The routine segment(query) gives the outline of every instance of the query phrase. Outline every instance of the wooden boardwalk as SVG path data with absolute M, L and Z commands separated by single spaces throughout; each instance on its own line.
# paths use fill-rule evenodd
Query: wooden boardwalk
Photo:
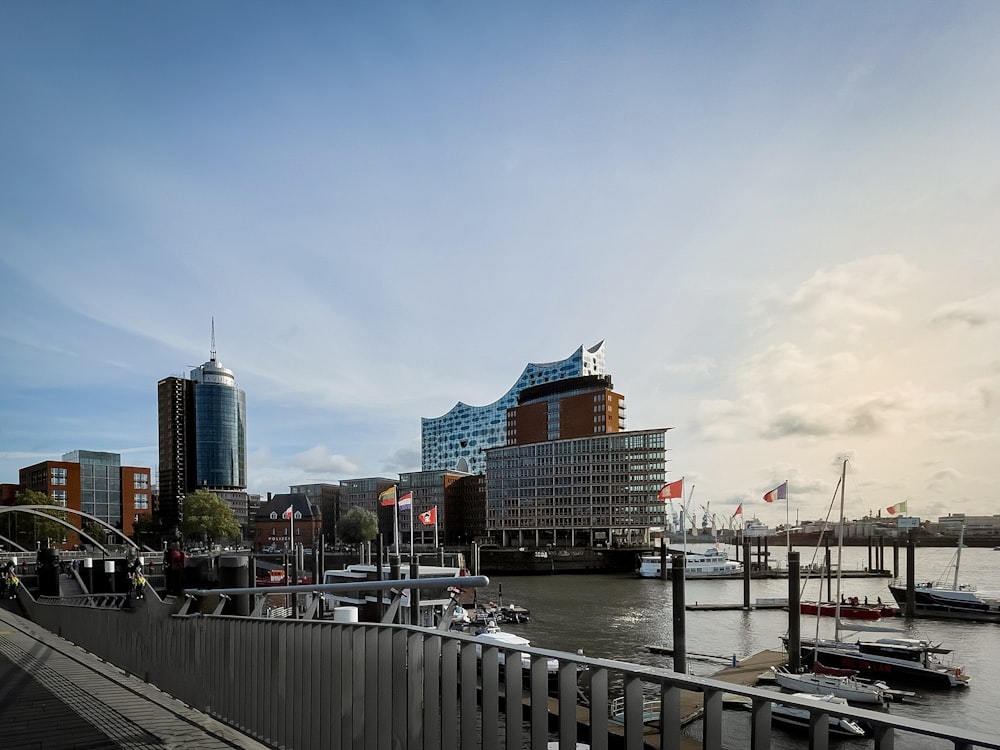
M 787 664 L 787 655 L 783 652 L 769 650 L 750 656 L 733 666 L 729 666 L 711 675 L 711 679 L 722 681 L 741 686 L 755 685 L 759 676 L 774 666 Z M 681 727 L 698 720 L 703 715 L 703 694 L 698 691 L 681 691 L 680 707 Z M 648 748 L 660 748 L 660 732 L 658 719 L 645 722 L 643 726 L 643 743 Z M 575 708 L 578 731 L 582 737 L 589 737 L 591 716 L 589 707 L 576 704 Z M 624 741 L 624 725 L 611 720 L 608 726 L 609 740 L 612 747 L 622 746 Z M 560 704 L 558 698 L 550 697 L 547 702 L 550 722 L 558 723 Z M 702 747 L 701 741 L 694 738 L 681 737 L 681 747 L 687 750 L 694 750 Z M 530 696 L 526 693 L 523 698 L 525 717 L 530 716 Z

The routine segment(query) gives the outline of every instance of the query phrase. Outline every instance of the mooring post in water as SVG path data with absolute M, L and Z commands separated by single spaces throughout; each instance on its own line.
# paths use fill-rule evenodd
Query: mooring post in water
M 687 674 L 686 663 L 685 601 L 685 568 L 686 562 L 684 554 L 680 554 L 672 556 L 672 586 L 674 671 L 683 674 Z
M 868 541 L 868 565 L 867 572 L 871 573 L 875 569 L 873 565 L 873 550 L 874 542 L 873 537 L 869 534 Z
M 660 579 L 666 581 L 668 578 L 667 553 L 667 545 L 662 543 L 659 549 L 660 565 Z
M 912 532 L 911 531 L 907 539 L 906 552 L 906 563 L 907 567 L 906 582 L 906 595 L 905 600 L 904 615 L 908 617 L 913 617 L 915 613 L 915 544 Z
M 831 569 L 831 554 L 828 544 L 825 549 L 824 564 L 824 572 L 826 576 L 827 590 L 827 601 L 833 601 L 832 588 L 832 581 L 833 577 Z
M 893 538 L 893 578 L 898 580 L 899 574 L 899 542 L 898 538 Z
M 750 587 L 751 575 L 750 552 L 750 542 L 744 538 L 743 542 L 744 554 L 743 552 L 744 561 L 743 584 L 743 606 L 744 610 L 750 610 Z
M 420 612 L 420 589 L 415 587 L 410 589 L 409 595 L 410 611 L 410 625 L 422 625 L 419 618 Z M 411 581 L 415 581 L 419 579 L 419 563 L 418 558 L 414 557 L 411 552 L 411 560 L 409 568 L 409 577 Z
M 789 571 L 788 580 L 789 624 L 788 631 L 789 635 L 788 644 L 789 670 L 794 673 L 800 671 L 801 659 L 800 606 L 800 553 L 796 551 L 790 551 L 788 557 L 788 565 Z

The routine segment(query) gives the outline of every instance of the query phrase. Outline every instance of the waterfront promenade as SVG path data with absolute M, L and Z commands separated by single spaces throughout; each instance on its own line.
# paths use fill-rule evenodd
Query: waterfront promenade
M 248 737 L 164 693 L 10 611 L 0 608 L 0 748 L 6 750 L 101 750 L 120 747 L 138 750 L 267 750 L 268 746 Z

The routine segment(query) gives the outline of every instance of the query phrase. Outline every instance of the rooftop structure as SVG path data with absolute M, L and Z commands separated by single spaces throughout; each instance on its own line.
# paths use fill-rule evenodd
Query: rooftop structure
M 540 364 L 532 363 L 527 365 L 521 375 L 503 396 L 491 404 L 483 406 L 471 406 L 460 401 L 445 415 L 435 418 L 422 418 L 422 471 L 454 470 L 466 473 L 482 473 L 486 467 L 486 451 L 507 444 L 507 409 L 517 406 L 519 396 L 525 389 L 571 378 L 605 374 L 604 341 L 588 349 L 581 347 L 564 360 Z

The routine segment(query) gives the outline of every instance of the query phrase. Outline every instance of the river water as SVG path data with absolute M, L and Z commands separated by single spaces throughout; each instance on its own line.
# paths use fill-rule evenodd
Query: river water
M 673 657 L 650 653 L 648 645 L 672 646 L 672 582 L 626 574 L 563 574 L 551 576 L 490 576 L 490 586 L 477 592 L 480 599 L 520 605 L 531 611 L 530 621 L 520 625 L 504 624 L 504 628 L 528 637 L 534 646 L 572 652 L 582 649 L 590 656 L 673 669 Z M 860 633 L 863 640 L 886 636 L 927 638 L 954 650 L 941 659 L 963 665 L 972 680 L 968 688 L 919 692 L 913 700 L 891 705 L 892 714 L 974 729 L 1000 738 L 1000 624 L 925 619 L 884 618 L 879 625 L 898 627 L 899 633 Z M 787 632 L 789 612 L 777 610 L 686 611 L 688 672 L 706 677 L 725 666 L 723 659 L 742 658 L 763 650 L 782 650 L 781 636 Z M 1000 597 L 1000 550 L 967 548 L 962 551 L 960 582 L 977 586 L 981 594 Z M 686 603 L 742 603 L 743 580 L 693 580 L 686 583 Z M 954 548 L 918 548 L 915 559 L 915 576 L 918 581 L 936 580 L 944 575 L 952 583 Z M 893 603 L 886 579 L 843 578 L 840 589 L 846 595 Z M 726 747 L 747 747 L 748 715 L 726 711 Z M 788 581 L 784 579 L 752 580 L 749 599 L 788 597 Z M 844 548 L 842 570 L 863 570 L 868 564 L 868 548 Z M 896 745 L 911 748 L 940 748 L 952 745 L 906 735 Z M 802 599 L 825 598 L 826 586 L 817 580 L 808 583 Z M 802 617 L 802 637 L 816 636 L 817 618 Z M 820 618 L 819 636 L 834 637 L 832 618 Z M 775 747 L 801 747 L 804 738 L 776 740 Z M 799 549 L 802 567 L 812 561 L 813 549 Z M 870 747 L 870 742 L 840 741 L 839 748 Z M 905 551 L 900 549 L 900 576 L 905 579 Z M 886 550 L 885 567 L 892 568 L 891 550 Z M 784 550 L 772 551 L 772 558 L 784 558 Z

